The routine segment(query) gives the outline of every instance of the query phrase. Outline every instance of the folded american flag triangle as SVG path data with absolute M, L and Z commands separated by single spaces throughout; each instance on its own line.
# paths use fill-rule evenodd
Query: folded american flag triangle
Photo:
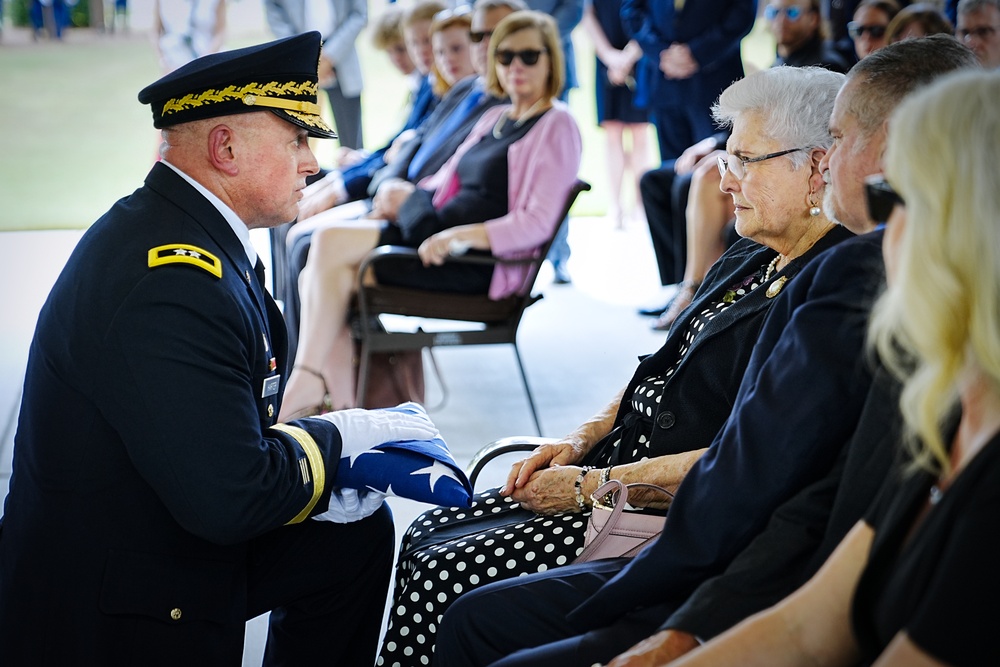
M 470 482 L 462 469 L 456 463 L 443 439 L 439 437 L 433 439 L 387 442 L 353 458 L 345 457 L 340 460 L 335 483 L 339 488 L 370 489 L 386 494 L 443 506 L 470 506 L 473 490 Z M 416 413 L 423 409 L 412 403 L 388 409 Z

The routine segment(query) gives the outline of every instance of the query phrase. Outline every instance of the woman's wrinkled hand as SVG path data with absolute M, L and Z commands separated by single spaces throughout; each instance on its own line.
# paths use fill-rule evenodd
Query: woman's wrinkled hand
M 373 210 L 377 210 L 381 219 L 396 221 L 400 209 L 403 204 L 416 189 L 412 183 L 399 179 L 395 179 L 391 181 L 387 181 L 380 186 L 373 200 Z
M 520 503 L 522 508 L 544 515 L 548 515 L 564 512 L 579 512 L 579 506 L 576 499 L 575 482 L 583 468 L 576 466 L 554 466 L 535 472 L 524 486 L 515 489 L 510 495 L 513 500 Z
M 502 496 L 511 496 L 515 490 L 525 486 L 536 471 L 555 466 L 565 466 L 575 464 L 582 458 L 582 454 L 578 447 L 571 442 L 563 441 L 555 443 L 542 445 L 538 447 L 526 458 L 513 464 L 507 480 L 500 492 Z
M 449 229 L 435 234 L 424 240 L 418 248 L 418 254 L 424 266 L 441 265 L 451 254 L 462 254 L 455 250 L 463 245 L 455 229 Z

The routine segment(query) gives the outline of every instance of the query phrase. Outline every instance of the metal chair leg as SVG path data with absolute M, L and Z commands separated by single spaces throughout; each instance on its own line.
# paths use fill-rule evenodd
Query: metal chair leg
M 527 398 L 538 436 L 542 436 L 542 430 L 538 414 L 531 390 L 528 382 L 525 370 L 517 344 L 514 341 L 513 347 Z

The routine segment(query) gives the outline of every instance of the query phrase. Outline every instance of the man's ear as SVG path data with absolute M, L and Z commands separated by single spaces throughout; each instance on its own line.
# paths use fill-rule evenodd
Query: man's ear
M 207 138 L 209 161 L 214 168 L 229 176 L 236 176 L 240 172 L 233 147 L 235 142 L 235 134 L 232 128 L 225 124 L 218 124 L 209 131 Z

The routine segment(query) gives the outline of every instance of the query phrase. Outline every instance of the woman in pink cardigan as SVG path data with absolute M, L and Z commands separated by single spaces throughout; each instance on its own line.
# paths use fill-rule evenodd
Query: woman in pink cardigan
M 283 421 L 323 410 L 323 406 L 350 407 L 354 403 L 353 350 L 347 315 L 360 262 L 369 251 L 382 244 L 404 245 L 417 248 L 420 259 L 381 264 L 373 277 L 380 283 L 447 292 L 480 293 L 498 299 L 529 289 L 523 267 L 444 263 L 450 253 L 470 251 L 509 259 L 535 255 L 558 221 L 561 208 L 576 179 L 581 157 L 581 140 L 578 127 L 565 106 L 555 100 L 563 86 L 563 56 L 556 27 L 549 15 L 525 10 L 509 15 L 496 26 L 490 44 L 486 92 L 511 101 L 486 112 L 453 157 L 436 173 L 415 186 L 403 181 L 382 184 L 368 220 L 332 223 L 314 232 L 309 258 L 300 278 L 301 336 L 279 419 Z

